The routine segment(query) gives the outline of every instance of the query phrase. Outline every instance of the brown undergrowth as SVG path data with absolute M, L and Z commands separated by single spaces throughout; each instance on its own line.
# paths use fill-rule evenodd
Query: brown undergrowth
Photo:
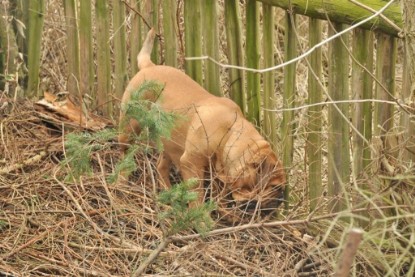
M 68 179 L 71 168 L 62 165 L 64 132 L 73 131 L 73 127 L 65 126 L 59 117 L 28 102 L 7 104 L 8 109 L 2 109 L 0 160 L 0 234 L 2 238 L 0 248 L 0 273 L 15 276 L 27 275 L 124 276 L 131 274 L 159 243 L 163 236 L 157 211 L 153 174 L 154 158 L 149 155 L 137 156 L 138 169 L 128 184 L 108 184 L 106 178 L 113 170 L 119 155 L 116 145 L 108 147 L 104 150 L 91 153 L 94 174 L 82 177 L 78 180 Z M 147 274 L 173 275 L 257 275 L 266 276 L 278 273 L 291 275 L 304 270 L 320 274 L 331 271 L 328 259 L 314 252 L 315 242 L 301 231 L 303 224 L 289 224 L 264 226 L 251 224 L 229 227 L 218 221 L 214 230 L 203 239 L 190 230 L 174 236 L 159 256 L 147 269 Z
M 154 170 L 155 154 L 141 154 L 136 157 L 138 167 L 128 183 L 111 184 L 106 181 L 119 158 L 117 143 L 109 141 L 107 146 L 90 154 L 93 172 L 78 179 L 69 178 L 72 168 L 61 163 L 65 155 L 63 144 L 66 133 L 77 131 L 75 126 L 56 114 L 30 102 L 13 103 L 3 99 L 1 112 L 0 181 L 0 273 L 9 276 L 47 275 L 60 276 L 127 276 L 134 272 L 163 240 L 163 224 L 159 218 Z M 398 272 L 406 272 L 410 269 L 413 252 L 410 235 L 414 226 L 410 207 L 393 203 L 388 207 L 373 204 L 372 207 L 346 211 L 338 214 L 323 213 L 309 214 L 303 208 L 307 206 L 300 201 L 292 204 L 290 210 L 267 222 L 253 221 L 249 223 L 230 226 L 218 220 L 214 229 L 202 237 L 190 229 L 172 236 L 157 258 L 146 269 L 145 274 L 166 276 L 183 275 L 274 276 L 327 276 L 334 272 L 347 230 L 354 224 L 341 221 L 342 217 L 357 217 L 362 210 L 373 210 L 382 215 L 372 225 L 373 229 L 366 233 L 353 268 L 356 276 L 380 276 L 389 270 L 392 277 Z M 326 200 L 322 198 L 321 208 L 325 206 Z M 302 189 L 293 192 L 300 196 Z M 395 210 L 395 216 L 391 215 L 391 210 Z

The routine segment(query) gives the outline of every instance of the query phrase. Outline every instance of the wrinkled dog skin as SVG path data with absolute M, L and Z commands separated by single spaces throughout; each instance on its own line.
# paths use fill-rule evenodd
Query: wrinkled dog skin
M 128 102 L 131 94 L 146 80 L 153 80 L 165 85 L 164 89 L 157 101 L 165 111 L 171 111 L 181 115 L 184 120 L 179 120 L 169 140 L 163 139 L 163 152 L 160 156 L 158 169 L 163 187 L 170 187 L 169 172 L 172 164 L 180 171 L 183 180 L 194 178 L 200 180 L 195 190 L 198 194 L 198 201 L 190 205 L 196 206 L 204 201 L 203 179 L 206 171 L 212 166 L 216 175 L 224 183 L 224 187 L 231 195 L 233 200 L 242 209 L 248 210 L 257 208 L 274 210 L 278 206 L 282 199 L 286 181 L 283 167 L 270 145 L 259 133 L 252 124 L 245 119 L 239 107 L 232 101 L 226 98 L 213 96 L 189 77 L 177 69 L 167 66 L 155 65 L 150 59 L 155 34 L 154 30 L 150 30 L 143 47 L 138 55 L 137 60 L 140 70 L 133 78 L 128 85 L 122 99 L 122 103 Z M 126 145 L 129 141 L 129 135 L 133 132 L 140 133 L 140 128 L 138 122 L 130 121 L 119 136 L 120 145 Z M 149 100 L 156 101 L 156 96 L 147 95 Z M 121 111 L 120 123 L 124 116 Z

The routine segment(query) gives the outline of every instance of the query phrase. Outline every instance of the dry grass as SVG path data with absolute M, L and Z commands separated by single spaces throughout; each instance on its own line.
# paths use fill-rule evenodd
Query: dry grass
M 70 167 L 60 165 L 65 155 L 63 144 L 65 133 L 73 131 L 75 127 L 68 125 L 62 130 L 63 119 L 28 102 L 15 103 L 3 97 L 0 102 L 0 275 L 27 276 L 47 275 L 84 276 L 130 276 L 163 239 L 163 230 L 158 216 L 153 171 L 155 156 L 139 155 L 136 159 L 139 168 L 127 184 L 110 185 L 106 180 L 119 158 L 117 146 L 113 144 L 91 155 L 94 173 L 77 180 L 67 178 L 71 171 Z M 213 231 L 203 239 L 191 230 L 175 235 L 159 256 L 146 270 L 147 275 L 178 276 L 218 275 L 235 276 L 329 276 L 335 270 L 348 230 L 357 225 L 356 219 L 369 220 L 369 226 L 358 251 L 352 270 L 353 276 L 410 276 L 415 266 L 415 212 L 413 204 L 415 192 L 415 167 L 392 158 L 396 173 L 389 177 L 380 164 L 382 155 L 374 158 L 373 169 L 364 176 L 356 176 L 345 190 L 349 200 L 366 195 L 358 206 L 350 204 L 345 212 L 334 214 L 327 210 L 327 203 L 333 200 L 324 195 L 320 198 L 320 206 L 314 214 L 309 214 L 307 198 L 307 167 L 305 163 L 304 145 L 307 133 L 307 115 L 304 109 L 296 114 L 296 147 L 294 162 L 291 168 L 292 201 L 286 213 L 270 221 L 227 226 L 224 222 L 218 221 Z M 56 93 L 66 89 L 65 49 L 66 45 L 64 15 L 59 1 L 48 1 L 48 8 L 43 36 L 42 61 L 42 89 Z M 306 103 L 307 89 L 305 82 L 298 82 L 298 105 Z M 303 62 L 298 65 L 298 80 L 307 80 L 307 65 Z M 282 61 L 282 42 L 279 38 L 276 43 L 277 63 Z M 371 192 L 364 192 L 359 189 L 362 184 L 368 185 Z M 299 34 L 305 33 L 305 23 L 299 23 Z M 306 48 L 306 37 L 300 37 L 301 48 Z M 361 215 L 364 210 L 370 211 L 370 219 Z M 281 28 L 281 15 L 275 22 Z M 226 93 L 226 76 L 223 87 Z M 276 74 L 280 81 L 281 71 Z
M 112 172 L 119 153 L 111 148 L 91 154 L 95 173 L 75 181 L 66 178 L 72 169 L 59 163 L 64 155 L 62 131 L 57 128 L 59 121 L 55 118 L 51 124 L 43 120 L 48 111 L 35 109 L 30 102 L 14 104 L 12 111 L 6 113 L 2 122 L 1 170 L 7 165 L 24 163 L 25 165 L 1 175 L 1 199 L 0 232 L 2 237 L 0 254 L 2 258 L 0 266 L 2 272 L 16 275 L 91 275 L 100 276 L 113 275 L 120 276 L 129 275 L 155 247 L 163 236 L 158 217 L 154 187 L 151 176 L 153 169 L 146 167 L 147 159 L 152 163 L 154 159 L 146 156 L 138 156 L 139 169 L 129 184 L 110 185 L 106 181 L 107 175 Z M 196 236 L 190 231 L 175 236 L 172 243 L 165 248 L 158 259 L 147 270 L 147 274 L 176 275 L 272 275 L 276 273 L 293 275 L 297 271 L 305 270 L 301 264 L 309 265 L 310 270 L 320 274 L 331 271 L 326 257 L 313 253 L 314 241 L 305 239 L 299 230 L 304 229 L 302 224 L 297 223 L 264 227 L 251 224 L 228 228 L 218 221 L 215 231 L 206 238 Z M 44 150 L 47 154 L 32 163 L 26 161 L 38 155 Z

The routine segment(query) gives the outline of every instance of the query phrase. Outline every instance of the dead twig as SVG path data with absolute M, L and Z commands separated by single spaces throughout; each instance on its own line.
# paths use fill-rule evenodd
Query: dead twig
M 171 240 L 168 236 L 167 238 L 163 238 L 159 245 L 158 245 L 156 249 L 154 249 L 150 255 L 149 255 L 145 261 L 141 263 L 139 267 L 132 275 L 133 276 L 141 276 L 144 272 L 145 270 L 160 254 L 171 241 Z

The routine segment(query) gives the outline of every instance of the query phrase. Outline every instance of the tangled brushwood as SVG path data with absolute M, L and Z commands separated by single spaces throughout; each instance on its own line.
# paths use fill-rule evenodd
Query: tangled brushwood
M 91 275 L 95 276 L 118 275 L 129 275 L 139 267 L 165 237 L 164 229 L 172 225 L 174 232 L 170 233 L 169 242 L 154 261 L 145 269 L 148 274 L 178 275 L 209 274 L 265 274 L 269 272 L 294 272 L 296 263 L 304 261 L 318 272 L 330 271 L 330 265 L 318 256 L 309 255 L 309 248 L 314 242 L 305 242 L 297 231 L 277 227 L 261 228 L 248 228 L 242 231 L 230 230 L 213 236 L 207 232 L 203 238 L 193 232 L 193 228 L 175 227 L 177 214 L 157 204 L 157 191 L 155 187 L 154 158 L 149 152 L 136 155 L 137 167 L 128 185 L 110 184 L 107 179 L 114 171 L 119 158 L 117 147 L 98 140 L 95 134 L 85 134 L 71 146 L 80 153 L 86 151 L 90 168 L 77 178 L 73 178 L 75 167 L 70 162 L 62 163 L 69 149 L 64 147 L 65 130 L 62 121 L 51 112 L 34 107 L 30 102 L 8 104 L 9 109 L 2 110 L 1 147 L 0 233 L 2 238 L 0 250 L 0 270 L 2 274 L 19 275 Z M 192 198 L 182 191 L 172 193 L 185 202 Z M 160 196 L 165 204 L 173 204 L 165 200 L 172 195 L 165 194 Z M 216 223 L 215 230 L 221 230 L 221 223 Z
M 321 209 L 310 216 L 301 201 L 294 203 L 286 213 L 268 222 L 252 222 L 248 224 L 231 226 L 216 220 L 212 230 L 197 227 L 209 227 L 209 221 L 191 223 L 193 218 L 200 219 L 214 207 L 209 204 L 204 211 L 187 214 L 183 209 L 192 198 L 188 191 L 190 184 L 159 196 L 155 171 L 156 150 L 137 151 L 141 146 L 127 154 L 127 168 L 131 170 L 130 182 L 125 184 L 109 182 L 121 160 L 118 146 L 112 141 L 113 131 L 81 133 L 54 112 L 28 102 L 14 103 L 10 100 L 2 99 L 0 135 L 0 234 L 2 238 L 0 250 L 0 273 L 13 276 L 30 275 L 118 276 L 146 274 L 163 275 L 202 275 L 327 276 L 335 272 L 349 228 L 356 225 L 354 219 L 365 219 L 361 212 L 370 212 L 374 218 L 360 245 L 352 269 L 357 276 L 394 276 L 409 274 L 414 271 L 413 234 L 415 230 L 413 205 L 406 201 L 413 199 L 414 179 L 410 172 L 393 181 L 394 190 L 386 189 L 374 195 L 368 195 L 361 208 L 337 214 L 322 211 L 330 199 L 321 198 Z M 72 150 L 72 156 L 83 153 L 87 159 L 83 161 L 67 161 Z M 372 184 L 388 177 L 371 178 Z M 293 190 L 300 200 L 301 190 Z M 355 189 L 349 195 L 362 192 Z M 353 222 L 341 220 L 346 217 Z M 398 194 L 398 189 L 407 192 Z M 202 237 L 196 230 L 204 232 Z M 64 144 L 72 139 L 72 144 Z

